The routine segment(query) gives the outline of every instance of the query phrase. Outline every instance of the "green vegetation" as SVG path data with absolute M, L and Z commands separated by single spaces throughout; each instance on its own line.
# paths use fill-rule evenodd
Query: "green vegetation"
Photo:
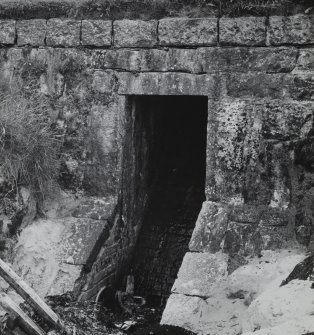
M 297 12 L 303 12 L 310 7 L 313 7 L 313 0 L 209 0 L 76 0 L 34 0 L 30 1 L 20 0 L 0 0 L 0 18 L 21 18 L 25 19 L 36 18 L 67 17 L 82 19 L 120 19 L 124 18 L 135 19 L 158 19 L 169 16 L 178 17 L 182 16 L 189 17 L 199 17 L 213 15 L 257 15 L 280 14 L 294 14 Z
M 38 202 L 42 201 L 43 197 L 51 191 L 57 178 L 59 169 L 59 155 L 61 144 L 50 120 L 49 110 L 50 110 L 49 104 L 44 98 L 34 94 L 25 96 L 21 91 L 16 91 L 12 90 L 0 95 L 0 167 L 2 175 L 16 188 L 20 185 L 25 185 L 30 189 Z
M 284 14 L 286 13 L 293 4 L 293 0 L 220 0 L 221 12 L 228 15 L 239 15 L 243 13 L 260 14 L 265 15 L 277 10 Z

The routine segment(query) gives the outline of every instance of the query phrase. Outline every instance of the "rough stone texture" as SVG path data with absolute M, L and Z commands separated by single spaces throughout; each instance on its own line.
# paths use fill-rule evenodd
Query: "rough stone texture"
M 314 275 L 314 255 L 311 255 L 298 264 L 297 264 L 293 270 L 286 279 L 282 282 L 281 286 L 286 285 L 293 280 L 297 279 L 302 280 L 312 280 Z
M 120 69 L 128 71 L 147 72 L 151 71 L 166 72 L 173 72 L 177 71 L 184 72 L 199 73 L 203 71 L 199 60 L 199 54 L 197 50 L 187 49 L 171 49 L 167 50 L 151 49 L 140 50 L 120 49 L 118 50 L 110 50 L 100 51 L 98 50 L 93 52 L 91 62 L 94 67 L 98 69 Z
M 225 48 L 203 47 L 196 49 L 185 49 L 171 48 L 167 50 L 152 49 L 140 50 L 121 49 L 117 50 L 93 50 L 91 54 L 90 65 L 98 69 L 116 69 L 129 71 L 144 72 L 154 71 L 161 72 L 215 73 L 228 72 L 264 72 L 271 73 L 284 72 L 282 73 L 290 72 L 294 69 L 298 52 L 296 48 L 285 48 L 281 47 L 275 48 Z
M 142 73 L 138 75 L 134 75 L 130 73 L 118 73 L 119 91 L 120 94 L 131 94 L 140 95 L 144 94 L 151 95 L 203 95 L 211 97 L 216 97 L 216 78 L 213 76 L 203 75 L 193 76 L 195 75 L 176 73 L 157 73 L 153 74 L 149 73 Z
M 246 97 L 267 98 L 280 99 L 283 95 L 283 84 L 284 76 L 280 74 L 261 74 L 250 73 L 246 74 L 232 74 L 228 77 L 226 85 L 227 85 L 227 94 L 231 97 L 235 98 Z
M 247 321 L 246 314 L 250 309 L 249 305 L 254 303 L 254 299 L 261 296 L 265 291 L 271 296 L 278 292 L 281 281 L 290 273 L 294 266 L 304 258 L 304 254 L 299 249 L 291 250 L 265 251 L 258 257 L 248 259 L 248 263 L 241 266 L 230 275 L 222 278 L 217 282 L 212 284 L 212 291 L 210 297 L 206 299 L 203 297 L 179 294 L 172 294 L 168 300 L 161 322 L 163 324 L 169 324 L 179 326 L 203 335 L 212 334 L 237 335 L 243 331 L 243 320 Z M 292 299 L 288 306 L 292 308 L 300 309 L 299 305 L 294 304 Z M 270 313 L 271 317 L 276 317 L 276 313 Z M 279 313 L 278 318 L 283 317 Z M 275 332 L 271 334 L 280 334 Z M 289 298 L 289 294 L 285 296 Z
M 92 197 L 83 202 L 81 202 L 79 206 L 73 211 L 72 216 L 78 218 L 89 218 L 95 220 L 107 220 L 112 221 L 112 216 L 114 212 L 117 201 L 117 197 L 99 198 L 92 198 Z
M 314 71 L 314 50 L 312 49 L 300 49 L 299 51 L 299 55 L 296 66 L 294 70 L 294 72 L 313 71 Z
M 314 43 L 314 16 L 302 15 L 295 15 L 286 17 L 280 16 L 276 16 L 270 17 L 269 22 L 269 26 L 268 37 L 270 45 L 295 44 L 300 45 Z
M 314 87 L 314 75 L 312 72 L 308 72 L 310 73 L 300 74 L 290 75 L 285 78 L 284 84 L 287 92 L 293 100 L 314 100 L 314 95 L 313 91 Z
M 42 297 L 49 296 L 56 296 L 66 294 L 67 292 L 71 292 L 75 291 L 76 287 L 76 281 L 80 278 L 83 268 L 83 266 L 69 264 L 65 263 L 60 263 L 57 271 L 54 276 L 48 278 L 49 281 L 52 280 L 48 291 L 42 293 Z M 40 290 L 42 288 L 43 282 L 37 284 L 39 289 Z M 34 284 L 30 279 L 29 284 Z M 40 275 L 37 279 L 41 279 Z M 42 279 L 46 281 L 46 278 Z
M 105 240 L 109 234 L 109 230 L 108 223 L 102 220 L 98 220 L 86 219 L 81 219 L 73 220 L 73 222 L 64 222 L 64 225 L 69 225 L 63 236 L 60 244 L 62 247 L 64 255 L 64 259 L 68 264 L 79 265 L 87 265 L 93 255 L 92 254 L 93 250 L 97 243 L 99 239 Z M 81 246 L 79 249 L 79 244 Z
M 278 208 L 250 205 L 224 205 L 212 202 L 204 202 L 195 227 L 189 246 L 190 250 L 194 252 L 217 252 L 221 250 L 232 257 L 237 257 L 239 262 L 241 257 L 259 255 L 262 250 L 272 249 L 280 247 L 286 244 L 293 236 L 293 230 L 290 226 L 290 219 L 293 213 L 289 211 Z M 263 238 L 267 235 L 267 239 Z
M 115 87 L 116 83 L 115 75 L 113 71 L 95 71 L 93 78 L 93 81 L 92 86 L 95 91 L 102 93 L 109 93 L 113 91 Z
M 228 218 L 229 210 L 226 206 L 222 206 L 213 202 L 204 202 L 201 211 L 197 220 L 196 225 L 189 246 L 190 250 L 200 252 L 204 251 L 207 252 L 216 252 L 220 249 L 222 240 L 224 236 L 228 226 Z
M 288 169 L 293 169 L 290 157 L 294 157 L 293 148 L 288 144 L 272 143 L 267 141 L 277 141 L 298 140 L 305 139 L 311 134 L 313 114 L 313 103 L 284 102 L 277 100 L 256 102 L 239 100 L 232 102 L 227 102 L 216 107 L 217 113 L 213 113 L 208 135 L 210 148 L 208 156 L 208 166 L 212 166 L 212 169 L 208 169 L 207 178 L 207 194 L 209 199 L 219 198 L 229 202 L 251 202 L 259 204 L 266 204 L 270 203 L 275 206 L 289 207 L 291 191 L 289 178 L 294 174 Z M 212 134 L 219 134 L 218 138 L 213 141 Z M 272 157 L 280 158 L 281 162 L 275 162 Z M 225 184 L 226 179 L 233 182 Z M 245 146 L 246 150 L 241 149 Z
M 14 44 L 15 40 L 15 31 L 16 21 L 12 20 L 0 20 L 0 43 L 5 44 Z
M 17 21 L 16 27 L 17 31 L 17 44 L 20 46 L 24 45 L 41 46 L 45 45 L 46 29 L 46 20 L 36 19 L 38 20 L 25 20 Z
M 66 20 L 56 19 L 51 19 L 47 21 L 47 33 L 46 42 L 48 46 L 65 46 L 67 47 L 80 45 L 80 37 L 81 21 L 74 20 L 70 20 L 64 19 Z
M 113 26 L 114 32 L 114 47 L 152 47 L 157 45 L 157 21 L 144 21 L 123 20 L 119 21 L 115 21 Z
M 96 20 L 82 20 L 82 31 L 81 35 L 82 45 L 91 46 L 100 46 L 98 47 L 107 46 L 111 46 L 112 32 L 112 21 Z
M 241 333 L 241 314 L 245 310 L 244 299 L 235 299 L 233 300 L 222 297 L 227 293 L 223 292 L 221 297 L 214 296 L 205 300 L 199 297 L 193 296 L 187 296 L 179 294 L 175 294 L 171 295 L 168 301 L 162 317 L 161 324 L 168 324 L 178 326 L 202 335 L 213 334 L 236 335 Z M 216 287 L 216 291 L 220 291 Z
M 59 284 L 55 287 L 55 283 L 62 281 L 62 287 L 66 288 L 72 291 L 76 281 L 79 277 L 82 266 L 76 263 L 74 260 L 76 254 L 80 254 L 86 260 L 88 257 L 84 250 L 85 244 L 82 243 L 85 236 L 79 234 L 80 230 L 74 229 L 79 223 L 77 219 L 71 218 L 66 219 L 53 220 L 40 220 L 35 222 L 27 228 L 23 230 L 16 248 L 16 253 L 14 259 L 13 267 L 24 280 L 34 288 L 39 295 L 43 297 L 53 292 L 60 294 L 66 293 L 66 291 L 61 291 Z M 68 235 L 70 236 L 72 241 L 75 245 L 69 252 L 63 249 L 63 243 Z M 93 222 L 90 220 L 91 226 L 86 226 L 86 221 L 81 221 L 82 227 L 90 228 L 92 232 Z M 64 276 L 61 275 L 65 266 L 68 270 L 64 272 Z M 94 247 L 92 242 L 89 249 Z M 81 258 L 79 261 L 85 263 Z M 45 235 L 45 239 L 41 238 Z M 66 264 L 74 264 L 69 266 Z
M 159 21 L 158 32 L 159 44 L 163 46 L 191 46 L 214 45 L 217 43 L 217 18 L 199 19 L 174 19 L 170 18 L 168 19 L 163 19 Z
M 202 72 L 212 73 L 213 72 L 248 72 L 253 71 L 270 73 L 285 72 L 289 72 L 294 69 L 298 52 L 297 49 L 291 48 L 265 48 L 261 47 L 257 48 L 251 47 L 253 48 L 240 47 L 242 48 L 233 47 L 235 48 L 199 48 L 194 58 L 200 65 Z
M 121 177 L 122 147 L 124 132 L 123 125 L 124 123 L 123 116 L 125 100 L 123 96 L 111 98 L 107 104 L 105 99 L 94 103 L 90 107 L 90 112 L 88 122 L 91 127 L 90 140 L 86 144 L 87 156 L 87 160 L 84 167 L 84 187 L 93 195 L 117 196 L 120 186 Z
M 227 274 L 227 263 L 228 255 L 221 253 L 212 254 L 208 253 L 186 253 L 179 271 L 177 280 L 175 282 L 172 289 L 172 293 L 177 293 L 204 297 L 208 297 L 212 295 L 212 288 L 214 287 L 214 283 L 222 280 Z
M 312 128 L 314 105 L 313 103 L 282 102 L 282 101 L 270 101 L 256 106 L 260 111 L 263 118 L 262 134 L 265 139 L 288 140 L 307 138 Z
M 172 294 L 168 300 L 161 322 L 163 324 L 168 324 L 183 327 L 187 329 L 195 331 L 199 331 L 203 328 L 206 323 L 204 319 L 205 315 L 208 316 L 209 309 L 206 300 L 199 297 L 193 296 L 189 296 L 178 294 Z M 174 311 L 180 311 L 179 314 Z M 194 328 L 197 327 L 197 329 Z
M 219 22 L 219 40 L 221 44 L 228 45 L 266 45 L 266 17 L 255 18 L 257 17 L 230 18 L 226 18 L 222 17 Z

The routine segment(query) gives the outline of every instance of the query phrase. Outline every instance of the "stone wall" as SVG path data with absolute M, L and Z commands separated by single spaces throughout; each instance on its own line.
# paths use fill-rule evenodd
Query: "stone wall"
M 110 225 L 109 237 L 98 246 L 96 261 L 84 269 L 86 284 L 81 291 L 81 299 L 93 298 L 103 286 L 114 284 L 124 262 L 128 260 L 136 242 L 139 226 L 131 225 L 124 214 L 122 169 L 123 145 L 126 131 L 127 95 L 200 95 L 208 97 L 208 125 L 206 199 L 196 224 L 190 246 L 181 270 L 198 261 L 209 262 L 209 271 L 217 272 L 217 263 L 224 264 L 228 274 L 247 262 L 247 257 L 258 255 L 265 249 L 283 248 L 295 241 L 308 246 L 313 230 L 313 171 L 313 140 L 314 82 L 314 17 L 306 15 L 289 16 L 185 19 L 170 18 L 148 21 L 120 20 L 116 21 L 59 19 L 5 20 L 0 21 L 1 64 L 0 81 L 32 79 L 33 88 L 50 98 L 54 107 L 56 124 L 63 129 L 65 134 L 63 179 L 66 187 L 76 191 L 81 190 L 92 196 L 110 198 L 116 214 Z M 208 297 L 208 291 L 212 283 L 211 279 L 200 286 L 186 290 L 186 286 L 175 285 L 171 301 L 194 295 L 196 300 Z M 196 269 L 187 280 L 192 281 L 198 277 L 207 276 Z

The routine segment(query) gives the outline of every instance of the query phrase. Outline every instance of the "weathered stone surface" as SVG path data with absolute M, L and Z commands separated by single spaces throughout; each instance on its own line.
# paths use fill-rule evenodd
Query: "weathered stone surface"
M 270 203 L 275 207 L 288 207 L 291 200 L 290 180 L 293 161 L 293 148 L 287 143 L 273 143 L 268 140 L 299 140 L 308 136 L 311 130 L 313 108 L 312 104 L 284 103 L 278 100 L 267 101 L 263 100 L 259 102 L 236 100 L 232 102 L 225 102 L 216 107 L 209 124 L 208 139 L 208 166 L 206 192 L 208 199 L 219 199 L 231 203 L 243 202 L 264 205 Z
M 60 98 L 64 92 L 65 84 L 65 79 L 63 75 L 59 73 L 52 73 L 48 75 L 46 74 L 42 74 L 40 78 L 40 81 L 41 93 L 46 94 L 44 95 L 50 96 L 56 98 Z
M 171 48 L 167 50 L 152 49 L 140 50 L 121 49 L 115 50 L 92 50 L 89 62 L 91 67 L 98 69 L 117 69 L 129 71 L 146 72 L 152 71 L 161 72 L 176 72 L 201 73 L 238 72 L 253 72 L 251 71 L 272 73 L 281 72 L 290 72 L 294 69 L 298 52 L 296 48 L 231 48 L 207 48 L 204 47 L 196 49 L 185 49 Z
M 65 20 L 59 19 L 51 19 L 47 21 L 47 31 L 46 42 L 48 46 L 67 46 L 67 47 L 80 45 L 80 39 L 81 21 L 75 20 L 63 19 Z
M 65 294 L 68 292 L 73 292 L 76 287 L 76 280 L 80 278 L 84 266 L 79 265 L 75 265 L 63 263 L 58 266 L 59 267 L 51 284 L 48 291 L 44 296 L 56 296 Z
M 249 119 L 254 125 L 254 136 L 252 137 L 253 141 L 247 151 L 243 151 L 243 142 L 247 136 L 247 127 L 248 117 L 244 110 L 246 103 L 245 101 L 236 101 L 224 104 L 218 103 L 210 108 L 213 112 L 209 114 L 207 148 L 207 159 L 206 192 L 207 199 L 223 200 L 229 203 L 240 204 L 244 203 L 243 192 L 243 177 L 242 173 L 243 169 L 248 163 L 244 163 L 246 155 L 251 160 L 256 160 L 256 142 L 259 138 L 258 134 L 261 122 L 259 118 L 255 117 Z
M 305 138 L 311 133 L 313 108 L 312 103 L 283 102 L 279 100 L 268 100 L 252 101 L 236 100 L 232 102 L 226 101 L 210 109 L 215 111 L 210 116 L 208 132 L 208 167 L 206 187 L 206 192 L 208 199 L 220 199 L 232 203 L 253 201 L 263 205 L 273 201 L 273 206 L 288 206 L 290 201 L 288 166 L 292 164 L 290 158 L 292 148 L 284 147 L 279 143 L 272 144 L 263 140 L 299 140 Z M 271 159 L 275 156 L 285 161 L 285 167 L 279 161 Z M 267 179 L 265 173 L 272 170 L 272 174 L 267 173 Z
M 270 45 L 295 44 L 307 44 L 314 43 L 314 16 L 302 15 L 296 15 L 287 17 L 279 16 L 274 16 L 270 17 L 269 22 L 269 26 L 268 37 Z
M 64 294 L 68 290 L 72 291 L 76 280 L 79 278 L 82 267 L 90 258 L 96 243 L 106 228 L 106 222 L 101 220 L 79 219 L 69 217 L 62 219 L 37 220 L 22 231 L 15 249 L 15 255 L 13 267 L 36 291 L 42 298 L 48 294 Z
M 261 218 L 261 222 L 260 220 L 261 225 L 278 226 L 287 226 L 289 223 L 289 219 L 291 216 L 288 210 L 284 210 L 280 208 L 270 208 L 263 211 L 262 210 Z
M 183 262 L 179 271 L 177 280 L 176 280 L 172 289 L 172 293 L 177 293 L 189 295 L 193 295 L 205 297 L 209 297 L 212 293 L 212 289 L 213 283 L 221 281 L 227 274 L 227 266 L 228 258 L 227 254 L 219 253 L 214 254 L 208 253 L 186 253 L 184 257 Z
M 214 72 L 248 72 L 252 71 L 272 73 L 281 72 L 290 72 L 294 69 L 298 52 L 297 49 L 291 48 L 262 48 L 264 47 L 254 48 L 235 47 L 233 48 L 202 48 L 198 49 L 196 61 L 200 63 L 203 72 L 211 73 Z
M 293 220 L 293 211 L 287 209 L 275 208 L 269 206 L 243 205 L 226 205 L 210 202 L 204 202 L 202 209 L 197 220 L 189 246 L 190 250 L 194 252 L 215 252 L 222 250 L 227 254 L 233 257 L 237 255 L 242 257 L 258 255 L 262 250 L 278 248 L 284 245 L 287 241 L 293 237 L 293 227 L 291 224 Z
M 30 60 L 36 62 L 37 62 L 41 64 L 47 65 L 48 58 L 49 52 L 47 49 L 41 48 L 34 48 L 30 51 L 29 58 Z
M 266 17 L 250 17 L 228 18 L 222 17 L 219 22 L 219 39 L 221 44 L 228 45 L 266 45 Z
M 310 211 L 305 208 L 302 208 L 302 200 L 297 211 L 295 215 L 295 227 L 294 225 L 296 241 L 297 240 L 300 244 L 310 247 L 308 248 L 312 248 L 312 247 L 311 243 L 313 239 L 314 227 L 313 222 L 313 218 Z M 309 152 L 306 156 L 310 156 Z M 299 159 L 298 155 L 297 154 L 297 159 Z M 311 199 L 311 197 L 308 198 Z
M 285 142 L 267 141 L 261 143 L 259 154 L 256 158 L 255 162 L 250 162 L 251 166 L 247 168 L 245 179 L 245 198 L 246 202 L 263 204 L 275 208 L 281 208 L 286 209 L 292 205 L 291 200 L 291 188 L 290 179 L 293 174 L 293 150 L 290 145 L 290 142 Z
M 160 45 L 185 46 L 215 45 L 217 42 L 217 18 L 199 19 L 195 19 L 167 18 L 159 21 L 158 32 L 159 41 Z
M 123 117 L 125 109 L 125 98 L 122 96 L 118 96 L 107 104 L 100 101 L 96 101 L 90 106 L 89 113 L 89 117 L 88 121 L 91 128 L 90 139 L 86 144 L 87 160 L 84 167 L 84 187 L 91 194 L 98 196 L 116 196 L 120 186 L 122 154 L 124 130 L 123 125 L 124 120 Z
M 217 289 L 217 294 L 205 300 L 194 296 L 187 296 L 179 294 L 172 294 L 168 300 L 162 317 L 161 324 L 169 324 L 184 328 L 200 335 L 215 334 L 219 334 L 223 331 L 223 335 L 238 335 L 241 331 L 241 313 L 246 309 L 242 299 L 236 299 L 232 300 L 225 297 L 225 292 L 221 292 L 222 290 Z M 218 296 L 219 292 L 222 296 Z
M 167 304 L 162 317 L 161 324 L 168 324 L 177 326 L 185 328 L 189 330 L 198 331 L 201 335 L 202 333 L 201 329 L 206 327 L 208 323 L 206 320 L 206 317 L 208 320 L 209 310 L 208 305 L 205 299 L 197 297 L 186 296 L 181 294 L 172 294 L 168 300 Z
M 0 20 L 0 43 L 5 44 L 14 44 L 15 40 L 15 33 L 16 21 L 14 20 Z
M 81 35 L 82 45 L 93 46 L 110 46 L 112 37 L 112 21 L 98 20 L 82 20 L 82 31 Z
M 185 72 L 198 73 L 205 72 L 202 67 L 201 59 L 202 55 L 200 54 L 199 50 L 187 49 L 169 49 L 169 50 L 164 61 L 164 68 L 166 68 L 166 71 L 172 71 Z
M 310 49 L 300 49 L 299 52 L 299 56 L 297 60 L 296 67 L 295 66 L 294 72 L 313 71 L 314 71 L 314 50 L 309 48 Z
M 204 252 L 216 252 L 221 249 L 221 242 L 228 227 L 229 219 L 228 217 L 230 209 L 226 206 L 212 202 L 207 201 L 203 203 L 202 208 L 198 217 L 194 231 L 188 248 L 192 251 Z
M 266 206 L 254 207 L 257 214 L 257 224 L 236 222 L 230 221 L 224 238 L 223 251 L 232 257 L 241 256 L 243 257 L 261 255 L 262 250 L 275 249 L 286 246 L 289 240 L 293 239 L 294 233 L 292 224 L 293 218 L 293 211 L 278 209 Z M 233 214 L 232 212 L 229 219 L 232 219 Z M 238 206 L 237 210 L 240 210 L 241 206 Z M 254 206 L 250 206 L 253 210 Z
M 25 20 L 17 21 L 16 27 L 17 31 L 17 44 L 20 45 L 25 45 L 40 46 L 45 45 L 46 29 L 46 20 L 38 19 L 36 20 Z
M 92 258 L 97 255 L 92 255 L 94 247 L 100 238 L 104 240 L 109 236 L 109 227 L 106 221 L 102 220 L 82 219 L 80 218 L 71 222 L 67 222 L 64 224 L 69 225 L 63 236 L 60 244 L 62 248 L 64 254 L 63 261 L 69 264 L 80 265 L 85 265 L 89 262 L 91 257 Z
M 109 93 L 113 91 L 115 91 L 116 81 L 115 76 L 113 71 L 95 71 L 95 72 L 93 76 L 93 81 L 92 85 L 93 89 L 97 92 L 104 93 Z
M 314 104 L 312 103 L 285 102 L 277 100 L 274 100 L 263 103 L 254 105 L 259 111 L 263 119 L 262 134 L 264 138 L 269 139 L 285 140 L 302 139 L 308 136 L 312 128 L 314 109 Z
M 89 61 L 89 65 L 93 68 L 98 69 L 118 69 L 132 71 L 140 71 L 141 67 L 140 64 L 142 60 L 143 56 L 144 50 L 117 49 L 119 50 L 93 50 Z
M 293 280 L 297 279 L 300 280 L 312 280 L 314 275 L 314 255 L 311 255 L 305 259 L 301 262 L 297 264 L 293 270 L 286 279 L 282 282 L 281 286 L 286 285 Z
M 220 133 L 217 143 L 213 145 L 210 151 L 215 154 L 215 173 L 213 177 L 208 179 L 208 197 L 219 196 L 229 200 L 236 191 L 231 185 L 238 186 L 238 194 L 244 195 L 247 201 L 257 200 L 261 203 L 272 202 L 274 206 L 289 206 L 291 196 L 289 179 L 291 175 L 288 169 L 293 169 L 291 157 L 296 157 L 297 161 L 307 166 L 311 160 L 308 149 L 304 150 L 299 148 L 294 155 L 292 147 L 279 145 L 263 144 L 262 137 L 268 140 L 298 140 L 305 139 L 311 134 L 313 107 L 312 103 L 284 102 L 277 100 L 257 102 L 249 101 L 247 103 L 233 102 L 220 112 L 220 108 L 217 108 L 218 118 L 214 120 L 216 127 L 211 130 Z M 250 145 L 242 144 L 247 148 L 243 152 L 237 134 L 241 134 L 240 139 Z M 238 124 L 239 128 L 233 127 L 234 124 Z M 230 183 L 221 182 L 228 179 Z M 225 136 L 228 128 L 228 137 Z M 212 176 L 209 170 L 208 177 Z M 277 157 L 276 161 L 271 157 Z M 241 170 L 246 172 L 242 175 Z
M 262 240 L 262 250 L 274 250 L 288 248 L 295 239 L 295 233 L 292 225 L 293 219 L 290 219 L 290 224 L 286 226 L 282 225 L 275 226 L 265 225 L 259 225 L 258 230 Z M 288 215 L 292 213 L 288 211 Z
M 157 21 L 122 20 L 120 21 L 114 21 L 113 30 L 114 28 L 114 47 L 152 47 L 157 45 Z
M 230 275 L 220 280 L 216 283 L 212 284 L 212 293 L 209 298 L 200 300 L 201 297 L 183 295 L 181 294 L 172 294 L 168 300 L 162 319 L 161 323 L 177 325 L 185 328 L 202 335 L 213 334 L 237 335 L 243 331 L 243 321 L 247 321 L 246 312 L 254 299 L 270 288 L 269 295 L 279 290 L 279 285 L 282 279 L 286 278 L 296 264 L 304 258 L 304 254 L 297 249 L 293 250 L 289 250 L 271 251 L 264 251 L 257 257 L 248 259 L 248 264 L 240 267 Z M 293 298 L 289 303 L 281 305 L 299 309 L 299 305 L 293 303 Z M 274 332 L 271 334 L 284 334 L 284 332 Z M 269 316 L 275 316 L 270 311 Z M 279 313 L 278 318 L 283 317 Z M 266 332 L 260 334 L 266 335 Z
M 248 224 L 233 222 L 229 222 L 228 229 L 224 237 L 223 251 L 232 257 L 236 256 L 240 256 L 244 257 L 249 256 L 259 255 L 263 248 L 263 240 L 257 225 Z M 228 270 L 230 274 L 230 272 L 228 266 Z M 231 269 L 234 270 L 234 267 Z
M 129 73 L 117 73 L 119 85 L 119 94 L 136 94 L 143 95 L 141 94 L 156 95 L 203 95 L 208 96 L 211 98 L 217 97 L 216 84 L 218 79 L 213 76 L 205 75 L 199 75 L 197 76 L 189 74 L 179 73 L 141 73 L 137 75 Z
M 113 215 L 115 207 L 117 203 L 117 197 L 107 197 L 105 198 L 89 198 L 84 202 L 82 201 L 79 206 L 73 211 L 72 216 L 78 218 L 88 218 L 96 220 L 112 220 Z
M 232 208 L 229 216 L 230 220 L 238 223 L 249 224 L 258 224 L 260 220 L 261 211 L 261 207 L 253 205 L 249 205 L 245 204 L 244 205 L 234 206 Z
M 280 99 L 283 95 L 283 81 L 284 77 L 280 74 L 261 74 L 250 73 L 246 74 L 232 74 L 228 77 L 226 85 L 227 87 L 227 94 L 231 97 L 235 98 L 246 97 L 267 98 Z
M 127 49 L 119 49 L 117 50 L 101 50 L 93 51 L 90 62 L 92 67 L 99 69 L 117 69 L 129 71 L 145 72 L 154 71 L 160 72 L 175 71 L 197 73 L 202 72 L 198 59 L 198 54 L 197 50 L 187 49 L 169 49 L 168 51 L 156 49 L 133 50 Z
M 306 74 L 300 74 L 290 75 L 285 78 L 284 83 L 285 89 L 288 93 L 292 99 L 299 100 L 314 100 L 314 75 L 313 73 L 310 73 Z

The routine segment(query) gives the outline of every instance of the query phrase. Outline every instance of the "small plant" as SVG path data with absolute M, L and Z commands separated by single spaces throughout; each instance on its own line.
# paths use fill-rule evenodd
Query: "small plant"
M 24 185 L 28 187 L 38 202 L 42 201 L 45 195 L 49 193 L 54 185 L 59 171 L 59 155 L 61 143 L 59 139 L 50 119 L 50 107 L 48 102 L 42 97 L 36 94 L 26 96 L 20 91 L 9 90 L 5 93 L 0 94 L 0 169 L 2 174 L 13 186 L 17 190 L 19 185 Z
M 269 11 L 277 10 L 286 11 L 291 4 L 293 4 L 293 0 L 220 0 L 220 4 L 221 8 L 223 14 L 234 15 L 238 15 L 242 13 L 251 13 L 261 15 L 266 15 Z

